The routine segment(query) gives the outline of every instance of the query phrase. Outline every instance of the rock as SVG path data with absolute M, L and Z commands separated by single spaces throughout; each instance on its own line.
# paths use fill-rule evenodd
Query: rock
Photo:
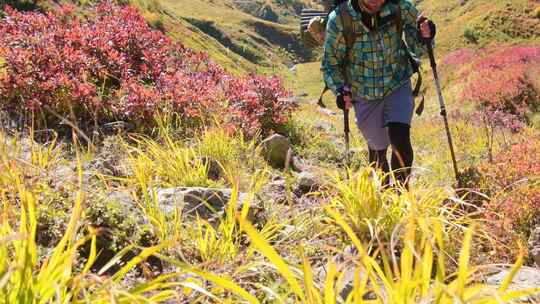
M 341 279 L 341 284 L 339 285 L 337 290 L 340 298 L 343 300 L 347 299 L 347 298 L 354 289 L 354 278 L 357 273 L 357 267 L 354 263 L 350 263 L 338 264 L 338 270 L 343 276 Z M 324 282 L 326 278 L 327 274 L 326 266 L 325 266 L 314 269 L 314 274 L 318 277 L 319 281 Z M 378 300 L 378 297 L 375 292 L 371 291 L 363 294 L 363 300 L 368 301 Z M 383 297 L 388 297 L 383 289 Z M 379 285 L 382 289 L 383 283 L 379 282 Z M 360 274 L 362 275 L 364 271 L 360 269 Z M 386 301 L 382 302 L 386 304 Z
M 529 251 L 532 258 L 538 268 L 540 268 L 540 246 L 535 246 L 537 247 L 534 247 Z
M 278 179 L 280 180 L 275 180 L 263 186 L 259 193 L 257 194 L 257 198 L 261 201 L 266 203 L 275 204 L 295 204 L 299 201 L 299 197 L 292 191 L 288 190 L 284 179 Z
M 232 189 L 205 188 L 201 187 L 178 187 L 178 188 L 156 189 L 158 203 L 166 213 L 173 213 L 176 206 L 181 210 L 183 215 L 190 216 L 198 216 L 203 219 L 208 220 L 215 220 L 223 215 L 228 203 L 230 202 L 232 194 Z M 250 202 L 250 210 L 248 214 L 248 219 L 254 223 L 262 221 L 261 210 L 256 202 Z M 237 204 L 237 209 L 241 209 L 244 203 L 249 199 L 248 194 L 244 193 L 239 193 Z
M 509 290 L 518 290 L 532 288 L 538 288 L 540 285 L 540 270 L 538 269 L 527 267 L 522 267 L 518 272 L 514 278 L 511 285 L 510 284 Z M 504 280 L 510 272 L 510 270 L 503 270 L 496 274 L 488 277 L 485 282 L 490 285 L 498 286 L 502 284 Z M 528 300 L 540 301 L 540 294 L 539 294 Z
M 114 133 L 119 133 L 133 130 L 134 128 L 133 124 L 127 122 L 121 121 L 117 121 L 113 122 L 107 123 L 103 125 L 103 129 L 105 132 Z
M 540 268 L 540 225 L 533 230 L 529 239 L 528 245 L 529 249 L 529 253 L 538 268 Z
M 225 175 L 224 174 L 223 169 L 219 162 L 218 161 L 211 157 L 204 156 L 203 158 L 202 156 L 202 162 L 206 165 L 207 169 L 207 175 L 209 179 L 214 180 L 219 180 L 221 176 Z
M 106 202 L 115 202 L 119 204 L 123 209 L 122 211 L 126 217 L 131 213 L 135 213 L 139 214 L 140 212 L 139 207 L 138 209 L 137 204 L 130 193 L 123 191 L 117 190 L 119 191 L 114 191 L 107 194 L 105 198 Z
M 277 23 L 279 18 L 279 15 L 275 12 L 274 11 L 270 5 L 265 5 L 262 9 L 259 14 L 260 18 L 264 19 L 265 20 Z
M 281 168 L 285 167 L 288 152 L 291 147 L 289 139 L 279 134 L 275 134 L 265 139 L 261 144 L 262 146 L 262 152 L 263 156 L 269 163 L 272 167 L 277 168 Z
M 319 108 L 318 111 L 322 113 L 330 116 L 334 116 L 337 115 L 337 112 L 335 112 L 327 108 Z
M 305 193 L 308 192 L 316 190 L 320 187 L 320 181 L 318 177 L 314 174 L 308 171 L 303 171 L 305 172 L 301 172 L 298 176 L 298 186 L 301 191 Z
M 314 125 L 315 129 L 321 132 L 327 133 L 331 133 L 333 130 L 333 126 L 329 122 L 323 121 L 319 121 Z
M 305 171 L 307 169 L 307 165 L 305 163 L 301 158 L 297 156 L 293 156 L 292 159 L 291 166 L 292 164 L 292 170 L 299 172 Z
M 79 177 L 77 172 L 71 166 L 65 165 L 61 165 L 48 172 L 49 176 L 52 186 L 58 191 L 62 192 L 77 186 Z M 88 176 L 83 173 L 83 186 L 86 186 L 88 182 Z

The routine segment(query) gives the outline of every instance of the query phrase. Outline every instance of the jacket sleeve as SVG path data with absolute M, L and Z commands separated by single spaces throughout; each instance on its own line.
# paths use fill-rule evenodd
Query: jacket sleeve
M 409 50 L 415 58 L 420 58 L 427 55 L 427 49 L 426 45 L 422 43 L 417 26 L 416 21 L 420 13 L 414 5 L 408 0 L 400 1 L 404 26 L 405 41 Z M 433 47 L 433 40 L 432 45 Z
M 338 90 L 344 86 L 344 80 L 341 69 L 341 65 L 345 52 L 345 45 L 342 31 L 338 26 L 336 10 L 334 10 L 329 16 L 327 24 L 326 31 L 321 69 L 323 73 L 324 80 L 328 88 L 336 95 L 337 95 Z

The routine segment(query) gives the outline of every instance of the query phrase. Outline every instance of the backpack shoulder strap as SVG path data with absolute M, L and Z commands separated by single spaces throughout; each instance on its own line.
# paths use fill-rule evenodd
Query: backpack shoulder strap
M 401 39 L 402 39 L 403 35 L 403 28 L 404 30 L 403 21 L 401 7 L 399 3 L 396 3 L 397 9 L 395 15 L 396 13 L 396 22 L 398 34 Z
M 340 14 L 339 14 L 343 28 L 342 32 L 343 32 L 344 37 L 347 49 L 352 49 L 354 43 L 355 37 L 355 32 L 353 18 L 349 11 L 345 8 L 344 7 L 341 11 L 340 9 Z
M 353 47 L 356 39 L 356 35 L 355 24 L 352 16 L 346 7 L 345 7 L 343 3 L 339 13 L 339 17 L 341 21 L 343 27 L 342 32 L 345 40 L 346 48 L 346 55 L 343 63 L 342 64 L 342 73 L 345 80 L 346 84 L 349 84 L 347 73 L 347 68 L 351 61 L 352 63 L 353 53 Z

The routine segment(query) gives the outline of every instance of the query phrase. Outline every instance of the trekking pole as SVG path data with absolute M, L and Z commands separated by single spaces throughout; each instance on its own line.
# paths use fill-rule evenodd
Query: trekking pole
M 344 109 L 343 111 L 344 115 L 344 134 L 346 153 L 345 158 L 347 167 L 350 166 L 350 157 L 349 148 L 350 150 L 349 141 L 349 135 L 350 131 L 349 122 L 349 109 L 345 108 Z
M 449 126 L 447 117 L 447 113 L 441 88 L 440 81 L 438 76 L 437 67 L 434 55 L 431 39 L 426 42 L 426 43 L 430 59 L 431 67 L 433 72 L 435 85 L 438 96 L 441 113 L 440 114 L 443 118 L 446 132 L 449 146 L 452 160 L 455 177 L 458 184 L 460 184 L 458 168 L 454 150 L 453 143 Z

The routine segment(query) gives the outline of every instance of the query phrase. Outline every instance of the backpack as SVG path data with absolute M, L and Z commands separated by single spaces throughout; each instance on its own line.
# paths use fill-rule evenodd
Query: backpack
M 302 10 L 301 19 L 301 37 L 307 47 L 312 48 L 320 46 L 324 43 L 324 36 L 326 29 L 326 24 L 328 16 L 332 11 L 347 0 L 336 0 L 330 4 L 325 0 L 325 11 L 319 11 L 311 9 L 306 9 Z M 346 45 L 346 58 L 343 63 L 341 69 L 346 83 L 348 82 L 346 70 L 349 63 L 352 58 L 352 50 L 356 37 L 354 29 L 354 25 L 353 18 L 347 10 L 342 10 L 338 17 L 343 25 L 343 33 Z M 413 70 L 413 73 L 417 74 L 417 81 L 413 93 L 413 98 L 418 97 L 421 88 L 422 80 L 419 61 L 414 58 L 411 54 L 402 38 L 402 47 L 406 50 L 407 58 Z M 378 23 L 383 24 L 394 21 L 397 23 L 398 32 L 400 37 L 403 37 L 404 25 L 398 0 L 389 0 L 398 6 L 396 13 L 381 19 Z M 318 100 L 318 105 L 322 107 L 326 107 L 322 100 L 324 95 L 329 89 L 326 84 Z M 423 96 L 416 110 L 417 115 L 421 115 L 424 107 L 424 99 Z

